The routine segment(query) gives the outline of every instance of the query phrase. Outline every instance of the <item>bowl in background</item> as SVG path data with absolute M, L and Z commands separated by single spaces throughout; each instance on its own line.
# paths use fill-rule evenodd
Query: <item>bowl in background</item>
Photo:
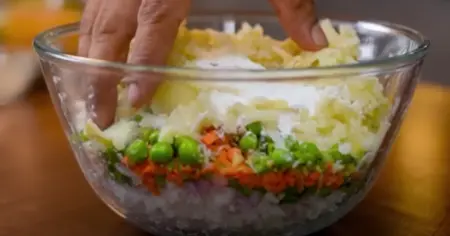
M 218 70 L 130 65 L 78 57 L 67 53 L 59 48 L 69 38 L 77 37 L 78 25 L 66 25 L 52 29 L 41 34 L 35 39 L 34 46 L 39 56 L 44 76 L 54 104 L 81 169 L 89 183 L 100 198 L 117 214 L 146 231 L 159 235 L 275 235 L 306 235 L 328 226 L 342 217 L 360 201 L 371 187 L 380 170 L 406 111 L 419 78 L 420 70 L 430 43 L 419 33 L 406 27 L 389 23 L 333 21 L 334 26 L 347 25 L 355 29 L 361 40 L 361 61 L 355 64 L 315 68 L 293 69 L 278 69 L 261 71 L 245 70 Z M 95 147 L 99 142 L 86 142 L 84 135 L 103 132 L 86 126 L 89 122 L 89 106 L 97 94 L 88 88 L 88 80 L 94 76 L 121 78 L 134 74 L 144 76 L 149 80 L 162 76 L 170 82 L 219 83 L 232 86 L 240 83 L 256 91 L 268 85 L 274 90 L 266 90 L 268 98 L 280 86 L 288 85 L 281 93 L 294 95 L 303 93 L 302 102 L 313 101 L 318 96 L 308 95 L 305 90 L 288 90 L 291 84 L 304 84 L 311 91 L 322 91 L 317 98 L 331 101 L 325 109 L 332 114 L 326 118 L 334 121 L 332 127 L 320 126 L 322 114 L 316 114 L 313 123 L 307 120 L 300 125 L 301 135 L 311 132 L 318 134 L 317 143 L 308 151 L 297 146 L 310 147 L 313 138 L 306 136 L 302 142 L 286 145 L 295 154 L 298 150 L 301 156 L 311 150 L 325 162 L 317 163 L 310 161 L 296 163 L 292 185 L 286 180 L 287 191 L 274 195 L 267 186 L 242 189 L 240 176 L 225 177 L 213 172 L 203 178 L 195 178 L 183 183 L 165 182 L 160 190 L 145 188 L 155 183 L 160 174 L 150 174 L 150 179 L 137 180 L 131 171 L 139 172 L 142 178 L 148 173 L 139 171 L 139 167 L 159 169 L 160 165 L 126 165 L 126 152 L 113 152 L 107 148 L 99 152 Z M 283 35 L 275 17 L 256 15 L 204 15 L 190 17 L 187 22 L 190 27 L 232 31 L 242 22 L 259 23 L 269 35 L 275 36 Z M 353 116 L 341 111 L 335 96 L 353 96 L 346 108 L 357 107 L 363 103 L 372 107 L 370 112 L 361 110 L 367 116 L 355 126 L 344 125 L 352 122 Z M 264 142 L 268 155 L 274 155 L 268 146 L 280 140 L 263 140 L 267 135 L 246 125 L 246 131 L 239 134 L 225 134 L 216 141 L 237 138 L 241 140 L 247 135 L 258 135 L 260 146 Z M 118 132 L 106 131 L 114 137 L 137 127 L 145 122 L 153 128 L 145 131 L 156 132 L 159 121 L 153 114 L 148 113 L 149 120 L 143 117 L 125 124 Z M 184 155 L 181 147 L 186 140 L 174 135 L 171 139 L 178 159 Z M 163 95 L 174 98 L 188 99 L 187 93 L 181 93 L 186 87 L 181 86 L 181 90 L 166 91 Z M 368 147 L 354 157 L 345 149 L 355 143 Z M 180 122 L 188 120 L 191 113 L 182 112 L 175 116 Z M 161 133 L 158 141 L 145 140 L 150 150 L 163 138 Z M 269 174 L 260 176 L 244 172 L 264 183 Z M 168 167 L 160 175 L 169 178 L 174 170 Z M 330 145 L 331 140 L 342 142 L 338 146 Z M 270 174 L 288 176 L 280 170 Z M 355 127 L 360 127 L 365 135 L 355 132 Z M 337 87 L 343 95 L 334 95 Z M 383 101 L 383 106 L 371 106 Z M 251 166 L 254 170 L 257 163 L 252 161 Z M 270 187 L 281 186 L 280 181 Z M 288 190 L 293 188 L 295 193 L 291 195 Z M 340 139 L 341 131 L 347 135 Z M 246 110 L 236 110 L 238 115 Z M 208 126 L 203 132 L 210 132 Z

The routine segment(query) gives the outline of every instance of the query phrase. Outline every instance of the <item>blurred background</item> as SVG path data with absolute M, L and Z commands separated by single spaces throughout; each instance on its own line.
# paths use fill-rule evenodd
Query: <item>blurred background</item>
M 77 21 L 80 17 L 82 6 L 79 0 L 1 0 L 0 5 L 0 70 L 2 74 L 0 90 L 0 104 L 4 104 L 17 98 L 22 95 L 26 95 L 32 88 L 42 86 L 42 82 L 37 64 L 33 57 L 31 47 L 32 39 L 37 33 L 53 26 Z M 428 1 L 416 0 L 337 0 L 331 1 L 317 0 L 319 16 L 344 19 L 360 19 L 389 21 L 407 25 L 420 31 L 433 41 L 431 50 L 423 72 L 423 81 L 442 85 L 450 85 L 450 75 L 444 71 L 446 63 L 450 62 L 450 28 L 448 24 L 450 20 L 450 0 L 432 0 Z M 194 0 L 193 11 L 214 11 L 218 10 L 235 11 L 272 11 L 268 1 L 260 0 Z M 75 51 L 77 45 L 73 45 Z

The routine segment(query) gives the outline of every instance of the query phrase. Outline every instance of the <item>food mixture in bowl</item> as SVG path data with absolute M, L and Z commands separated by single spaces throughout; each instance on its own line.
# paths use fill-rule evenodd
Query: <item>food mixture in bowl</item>
M 93 171 L 97 178 L 107 179 L 102 184 L 108 186 L 121 204 L 126 217 L 148 225 L 149 232 L 159 225 L 164 225 L 168 232 L 212 232 L 216 230 L 234 231 L 253 230 L 266 231 L 301 225 L 338 209 L 341 204 L 365 189 L 371 164 L 389 125 L 390 102 L 383 92 L 383 87 L 376 77 L 352 77 L 348 78 L 270 82 L 253 81 L 234 82 L 224 81 L 166 80 L 161 84 L 149 105 L 137 111 L 131 108 L 126 100 L 126 90 L 120 86 L 116 122 L 103 132 L 90 120 L 79 121 L 79 130 L 84 143 L 84 150 L 91 154 L 92 161 L 101 163 L 101 168 Z M 296 68 L 338 65 L 357 62 L 359 53 L 359 39 L 353 28 L 342 26 L 336 31 L 327 19 L 320 22 L 329 42 L 329 47 L 316 52 L 303 51 L 290 39 L 279 41 L 265 35 L 261 27 L 245 24 L 235 35 L 209 30 L 188 30 L 185 26 L 181 26 L 170 61 L 170 65 L 211 69 L 240 69 L 263 70 L 277 68 Z

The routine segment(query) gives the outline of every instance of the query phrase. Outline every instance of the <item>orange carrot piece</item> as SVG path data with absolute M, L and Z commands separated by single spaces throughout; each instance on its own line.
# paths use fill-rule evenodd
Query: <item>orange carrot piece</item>
M 250 188 L 260 187 L 262 182 L 261 177 L 255 174 L 239 174 L 237 177 L 238 180 L 240 184 Z
M 283 178 L 283 174 L 281 173 L 280 173 L 273 172 L 263 175 L 262 180 L 262 184 L 264 188 L 268 191 L 275 193 L 278 193 L 283 191 L 286 187 L 286 183 Z
M 321 175 L 321 173 L 316 171 L 317 172 L 314 172 L 310 173 L 308 177 L 313 180 L 316 181 L 320 179 Z
M 297 173 L 294 171 L 289 171 L 285 173 L 284 177 L 287 185 L 290 187 L 296 186 L 297 179 L 300 177 L 298 177 L 299 173 Z
M 242 153 L 240 149 L 233 147 L 232 147 L 228 150 L 227 155 L 228 153 L 227 157 L 230 162 L 232 162 L 236 155 L 238 155 L 242 156 Z
M 151 177 L 143 179 L 143 183 L 148 189 L 151 193 L 157 196 L 161 195 L 158 187 L 154 178 L 149 178 Z
M 231 163 L 228 159 L 228 155 L 227 150 L 225 147 L 224 149 L 222 149 L 218 155 L 216 160 L 220 166 L 221 165 L 227 167 L 231 165 Z
M 216 141 L 220 139 L 215 130 L 212 131 L 207 133 L 201 138 L 201 140 L 204 144 L 210 146 L 208 145 L 213 145 Z

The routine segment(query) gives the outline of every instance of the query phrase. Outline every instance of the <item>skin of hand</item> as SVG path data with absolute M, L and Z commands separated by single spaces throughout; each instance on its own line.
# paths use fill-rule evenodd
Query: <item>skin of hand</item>
M 165 64 L 171 51 L 180 24 L 188 16 L 192 0 L 86 0 L 85 6 L 80 26 L 80 32 L 78 52 L 80 56 L 116 62 L 126 62 L 132 64 L 161 66 Z M 269 0 L 278 16 L 280 23 L 289 36 L 302 48 L 309 50 L 319 50 L 327 45 L 325 37 L 317 21 L 315 10 L 314 0 Z M 94 95 L 88 100 L 91 116 L 100 128 L 106 128 L 113 123 L 117 104 L 117 84 L 122 80 L 118 77 L 100 73 L 94 75 L 89 74 L 89 84 Z M 160 79 L 136 75 L 127 76 L 123 81 L 127 85 L 129 99 L 134 107 L 139 107 L 149 101 Z M 130 49 L 130 41 L 134 39 L 132 47 Z

